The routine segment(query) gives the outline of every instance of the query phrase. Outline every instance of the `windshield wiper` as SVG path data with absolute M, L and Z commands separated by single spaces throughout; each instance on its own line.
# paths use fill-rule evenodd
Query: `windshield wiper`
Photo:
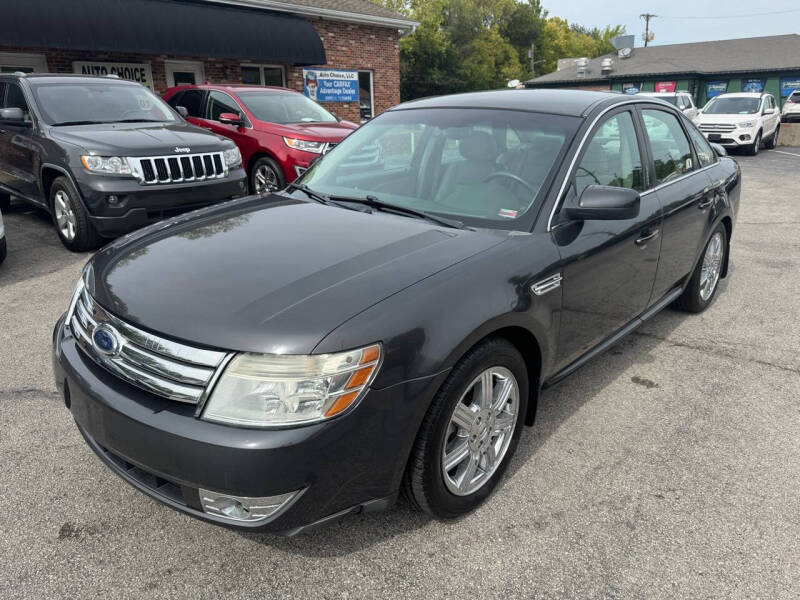
M 122 119 L 124 120 L 113 121 L 116 123 L 128 123 L 147 122 L 162 123 L 167 122 L 169 121 L 165 121 L 153 119 Z
M 373 195 L 368 195 L 364 198 L 334 197 L 336 201 L 355 203 L 386 212 L 393 212 L 426 220 L 451 228 L 461 229 L 465 228 L 464 223 L 460 221 L 439 216 L 433 214 L 428 212 L 394 204 L 385 202 Z
M 105 121 L 83 120 L 84 121 L 77 120 L 75 121 L 67 121 L 55 123 L 54 122 L 53 126 L 61 126 L 82 125 L 102 124 L 106 124 L 109 122 Z

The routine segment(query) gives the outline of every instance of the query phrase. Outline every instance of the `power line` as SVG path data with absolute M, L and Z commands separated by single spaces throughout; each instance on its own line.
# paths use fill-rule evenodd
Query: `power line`
M 724 19 L 747 18 L 761 16 L 766 16 L 800 12 L 800 9 L 788 9 L 786 10 L 746 14 L 732 15 L 702 16 L 659 16 L 659 18 L 677 20 L 691 20 Z M 639 15 L 643 17 L 647 15 Z

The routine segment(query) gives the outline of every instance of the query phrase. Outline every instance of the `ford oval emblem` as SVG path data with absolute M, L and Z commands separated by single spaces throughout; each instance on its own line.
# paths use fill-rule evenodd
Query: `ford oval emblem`
M 115 330 L 110 325 L 102 324 L 96 327 L 92 335 L 93 346 L 99 353 L 109 356 L 116 355 L 120 347 L 119 337 Z

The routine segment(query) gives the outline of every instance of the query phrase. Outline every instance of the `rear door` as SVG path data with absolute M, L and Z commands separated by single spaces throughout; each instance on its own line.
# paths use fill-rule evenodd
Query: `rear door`
M 642 193 L 639 216 L 625 220 L 590 220 L 574 222 L 556 220 L 552 232 L 563 261 L 562 276 L 563 301 L 558 353 L 556 361 L 559 368 L 567 366 L 642 313 L 648 306 L 658 263 L 660 247 L 661 209 L 656 193 Z M 589 135 L 566 188 L 566 195 L 575 194 L 578 198 L 585 188 L 593 184 L 626 187 L 642 192 L 647 188 L 642 134 L 637 128 L 634 108 L 618 108 L 602 118 Z
M 711 207 L 715 198 L 706 166 L 700 164 L 684 128 L 683 120 L 673 112 L 658 108 L 642 107 L 640 112 L 655 171 L 655 193 L 663 206 L 664 216 L 661 252 L 652 300 L 656 301 L 673 288 L 692 271 L 701 246 L 708 234 L 712 218 Z

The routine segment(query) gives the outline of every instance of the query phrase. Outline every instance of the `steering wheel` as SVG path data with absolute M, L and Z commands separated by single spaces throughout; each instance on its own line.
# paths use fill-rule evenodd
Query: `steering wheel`
M 601 183 L 595 174 L 591 171 L 581 166 L 578 166 L 577 169 L 583 171 L 593 178 L 596 184 L 601 185 L 603 185 Z
M 502 171 L 492 173 L 485 178 L 482 182 L 487 182 L 495 178 L 506 178 L 511 180 L 523 186 L 533 195 L 535 195 L 537 191 L 533 186 L 526 181 L 513 173 Z

